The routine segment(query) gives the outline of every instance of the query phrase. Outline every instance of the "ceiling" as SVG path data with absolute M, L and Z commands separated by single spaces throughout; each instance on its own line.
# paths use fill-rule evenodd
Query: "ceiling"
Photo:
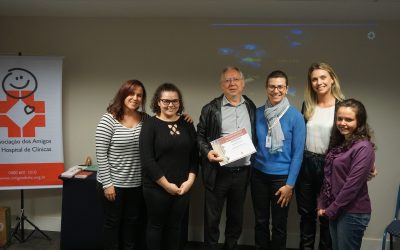
M 0 16 L 53 16 L 76 17 L 184 17 L 207 18 L 259 18 L 316 20 L 361 20 L 366 21 L 389 20 L 400 20 L 400 0 L 282 0 L 0 0 Z

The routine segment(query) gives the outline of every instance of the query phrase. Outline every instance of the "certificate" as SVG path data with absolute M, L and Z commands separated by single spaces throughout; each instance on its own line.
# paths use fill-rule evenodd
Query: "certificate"
M 256 152 L 255 148 L 250 137 L 245 128 L 242 129 L 217 139 L 211 142 L 211 145 L 214 151 L 216 151 L 224 160 L 218 163 L 222 166 L 240 159 L 252 154 Z

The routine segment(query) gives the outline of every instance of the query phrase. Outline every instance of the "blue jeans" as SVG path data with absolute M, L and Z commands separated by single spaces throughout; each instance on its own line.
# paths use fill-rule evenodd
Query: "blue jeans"
M 334 220 L 329 221 L 331 237 L 332 237 L 333 250 L 359 250 L 361 247 L 362 240 L 364 232 L 367 227 L 370 220 L 370 214 L 344 213 Z

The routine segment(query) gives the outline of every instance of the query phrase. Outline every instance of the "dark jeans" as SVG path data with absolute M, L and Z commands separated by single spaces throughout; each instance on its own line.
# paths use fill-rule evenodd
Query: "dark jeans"
M 317 213 L 317 201 L 324 178 L 324 170 L 325 156 L 306 151 L 304 153 L 302 166 L 296 184 L 296 196 L 298 211 L 301 217 L 300 220 L 300 249 L 313 250 L 315 241 Z M 320 227 L 320 240 L 318 249 L 323 250 L 328 249 L 332 249 L 332 242 L 329 230 L 329 222 L 327 217 L 319 217 Z
M 361 249 L 362 239 L 365 231 L 369 223 L 370 219 L 370 214 L 344 213 L 334 220 L 330 220 L 330 231 L 332 236 L 333 242 L 333 250 L 357 250 Z
M 142 186 L 133 188 L 121 188 L 115 187 L 116 197 L 115 201 L 110 201 L 105 198 L 103 189 L 101 184 L 98 183 L 99 194 L 101 198 L 104 211 L 103 238 L 103 249 L 112 250 L 120 249 L 126 250 L 130 249 L 139 250 L 145 249 L 144 232 L 146 217 L 144 201 L 143 197 Z
M 222 212 L 225 201 L 226 199 L 226 217 L 224 250 L 235 249 L 242 231 L 243 217 L 243 208 L 247 190 L 247 186 L 250 169 L 250 166 L 245 166 L 232 168 L 226 167 L 219 167 L 214 190 L 205 189 L 204 232 L 204 241 L 205 249 L 210 250 L 217 249 L 220 232 L 219 231 L 219 225 Z
M 279 196 L 274 195 L 282 186 L 286 185 L 287 175 L 272 175 L 266 174 L 256 169 L 254 169 L 251 179 L 251 192 L 255 217 L 255 248 L 258 249 L 286 250 L 287 226 L 287 222 L 289 206 L 283 208 L 277 203 Z M 270 213 L 272 217 L 272 236 L 269 228 L 270 224 Z
M 147 239 L 147 246 L 148 250 L 177 250 L 182 249 L 182 236 L 181 234 L 182 222 L 185 217 L 188 208 L 190 196 L 190 192 L 183 195 L 184 196 L 171 195 L 160 187 L 144 187 L 143 191 L 147 209 L 148 216 L 148 220 L 146 233 Z

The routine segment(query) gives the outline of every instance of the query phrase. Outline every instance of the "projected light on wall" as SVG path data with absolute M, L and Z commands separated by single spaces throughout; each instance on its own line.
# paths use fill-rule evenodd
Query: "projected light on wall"
M 262 64 L 262 60 L 266 53 L 264 49 L 260 48 L 260 46 L 254 43 L 246 43 L 248 44 L 244 44 L 237 48 L 231 48 L 227 47 L 221 48 L 218 49 L 218 53 L 223 56 L 227 56 L 235 58 L 237 62 L 241 65 L 252 66 L 250 67 L 256 68 L 260 68 Z
M 220 64 L 238 65 L 246 75 L 247 90 L 252 93 L 257 93 L 260 89 L 260 85 L 264 85 L 266 75 L 273 70 L 280 69 L 285 71 L 289 76 L 290 87 L 288 91 L 288 95 L 293 96 L 302 96 L 300 89 L 304 89 L 307 80 L 305 76 L 308 65 L 315 61 L 325 61 L 330 62 L 330 58 L 335 58 L 342 52 L 335 49 L 339 46 L 344 46 L 350 51 L 368 50 L 370 43 L 376 39 L 376 29 L 378 25 L 374 23 L 291 23 L 286 24 L 278 23 L 221 23 L 210 25 L 215 31 L 215 47 L 218 55 L 221 60 Z M 334 40 L 342 37 L 351 37 L 351 40 Z
M 301 38 L 304 33 L 304 31 L 300 29 L 296 28 L 292 28 L 294 29 L 289 30 L 288 41 L 289 39 L 289 46 L 292 48 L 296 48 L 301 46 L 302 44 Z

